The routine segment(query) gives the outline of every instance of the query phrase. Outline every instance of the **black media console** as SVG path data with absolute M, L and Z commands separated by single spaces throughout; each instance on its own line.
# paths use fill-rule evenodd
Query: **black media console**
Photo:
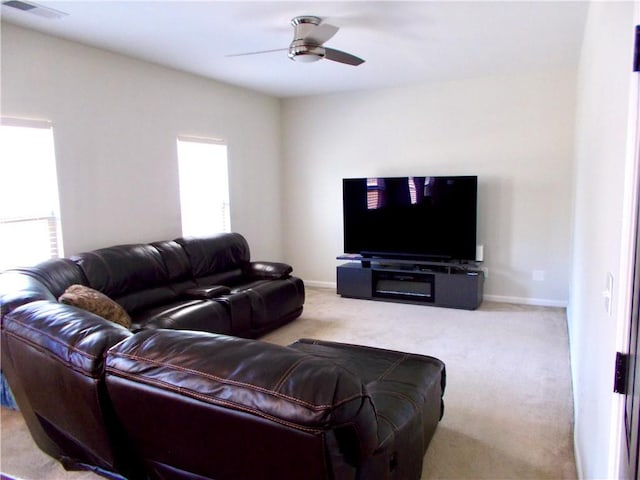
M 345 297 L 424 304 L 442 307 L 456 308 L 474 310 L 481 304 L 483 295 L 484 272 L 475 264 L 467 263 L 450 263 L 381 258 L 369 258 L 352 255 L 337 256 L 337 260 L 353 260 L 337 267 L 337 293 Z

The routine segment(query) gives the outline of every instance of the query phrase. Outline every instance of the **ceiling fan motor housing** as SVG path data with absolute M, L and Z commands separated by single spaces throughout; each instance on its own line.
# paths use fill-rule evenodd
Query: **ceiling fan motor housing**
M 310 31 L 321 23 L 322 19 L 320 17 L 307 15 L 305 16 L 299 16 L 295 17 L 291 20 L 291 24 L 294 28 L 294 40 L 298 40 L 303 39 L 309 35 Z
M 320 45 L 318 45 L 307 38 L 311 31 L 313 29 L 320 24 L 321 18 L 314 16 L 299 16 L 292 19 L 291 23 L 294 28 L 294 39 L 289 48 L 288 56 L 292 60 L 304 63 L 309 63 L 317 61 L 325 57 L 325 49 Z

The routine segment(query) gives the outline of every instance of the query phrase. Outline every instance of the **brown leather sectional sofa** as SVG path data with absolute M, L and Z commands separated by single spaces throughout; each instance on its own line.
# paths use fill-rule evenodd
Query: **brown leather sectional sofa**
M 256 337 L 274 329 L 298 317 L 302 312 L 304 300 L 304 285 L 301 279 L 291 276 L 292 267 L 283 263 L 250 261 L 249 244 L 238 232 L 203 238 L 184 238 L 147 244 L 119 245 L 79 254 L 70 258 L 54 259 L 33 267 L 17 269 L 5 272 L 0 276 L 0 299 L 5 314 L 16 306 L 34 300 L 56 301 L 71 284 L 85 285 L 104 294 L 122 306 L 130 316 L 133 331 L 152 328 L 164 328 L 198 330 L 244 337 Z
M 0 274 L 0 311 L 2 315 L 2 369 L 37 446 L 70 469 L 90 469 L 108 478 L 217 480 L 306 479 L 420 479 L 424 454 L 442 415 L 445 380 L 445 365 L 435 358 L 361 346 L 302 339 L 287 347 L 252 339 L 301 315 L 305 287 L 286 264 L 250 261 L 247 241 L 237 233 L 213 237 L 112 247 Z M 86 310 L 57 301 L 71 285 L 86 285 L 117 301 L 132 319 L 129 329 Z

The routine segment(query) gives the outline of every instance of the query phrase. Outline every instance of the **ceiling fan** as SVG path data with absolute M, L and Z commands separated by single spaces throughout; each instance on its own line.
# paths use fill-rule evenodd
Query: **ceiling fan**
M 228 55 L 229 57 L 259 54 L 288 50 L 288 57 L 293 60 L 304 63 L 314 62 L 322 59 L 326 59 L 340 63 L 357 66 L 365 62 L 364 60 L 354 55 L 338 50 L 324 46 L 324 43 L 334 36 L 340 28 L 323 22 L 319 16 L 297 16 L 291 20 L 291 24 L 294 28 L 294 36 L 293 40 L 288 48 L 284 48 Z

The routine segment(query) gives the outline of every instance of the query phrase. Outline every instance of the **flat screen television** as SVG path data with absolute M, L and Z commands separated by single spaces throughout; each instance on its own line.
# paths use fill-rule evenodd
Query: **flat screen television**
M 343 179 L 344 252 L 350 254 L 360 254 L 365 257 L 385 257 L 440 261 L 474 261 L 476 256 L 477 176 L 443 176 L 423 177 L 384 177 Z

